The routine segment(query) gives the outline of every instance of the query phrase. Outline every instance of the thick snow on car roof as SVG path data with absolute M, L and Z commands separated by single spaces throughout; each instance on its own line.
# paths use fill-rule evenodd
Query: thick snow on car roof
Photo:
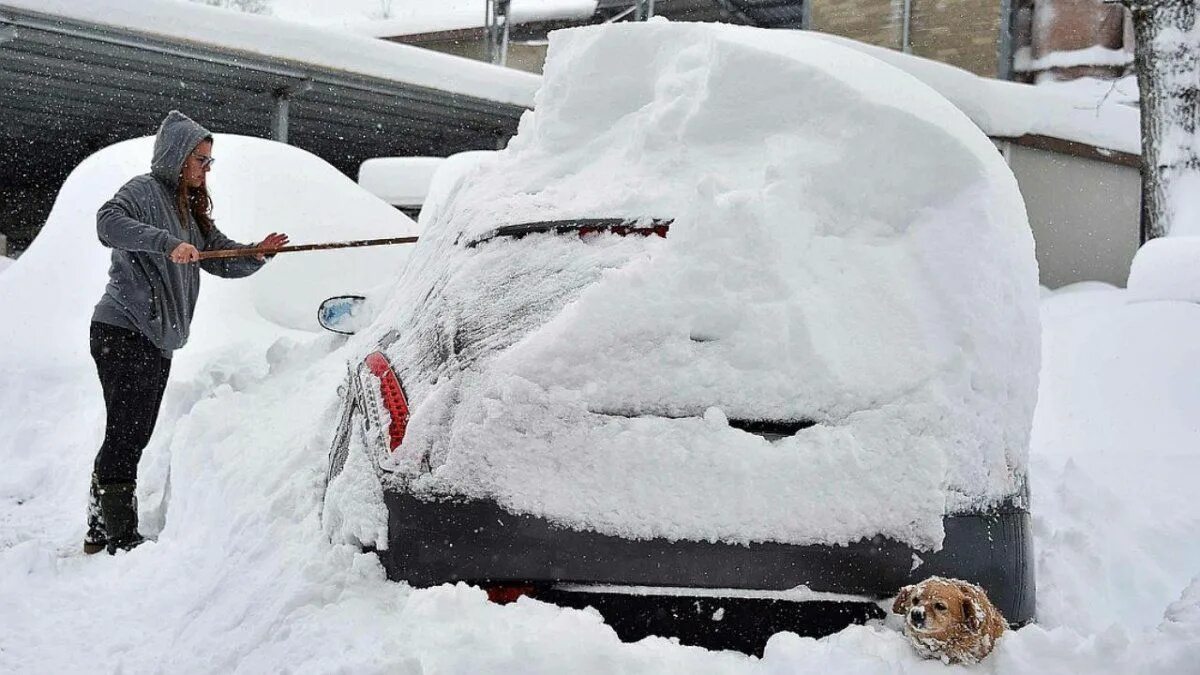
M 1018 186 L 995 148 L 959 110 L 919 80 L 877 59 L 811 36 L 714 25 L 652 23 L 558 31 L 552 37 L 543 86 L 510 146 L 461 181 L 426 231 L 383 324 L 401 329 L 435 284 L 463 269 L 464 243 L 508 224 L 587 217 L 675 218 L 668 237 L 585 289 L 555 317 L 491 360 L 458 377 L 420 385 L 407 443 L 430 445 L 443 460 L 428 476 L 413 469 L 406 482 L 421 494 L 480 497 L 569 526 L 625 536 L 837 544 L 880 533 L 925 548 L 941 543 L 943 514 L 997 503 L 1021 491 L 1039 366 L 1037 264 Z M 773 443 L 725 424 L 727 420 L 815 421 L 816 425 Z M 539 239 L 508 247 L 514 265 Z

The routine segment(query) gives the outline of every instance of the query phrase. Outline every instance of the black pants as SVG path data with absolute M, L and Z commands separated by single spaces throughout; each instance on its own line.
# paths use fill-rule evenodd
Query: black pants
M 90 351 L 96 365 L 104 396 L 107 416 L 104 442 L 95 459 L 94 469 L 99 484 L 134 483 L 141 454 L 149 441 L 156 422 L 171 363 L 149 340 L 137 332 L 93 321 L 90 328 Z

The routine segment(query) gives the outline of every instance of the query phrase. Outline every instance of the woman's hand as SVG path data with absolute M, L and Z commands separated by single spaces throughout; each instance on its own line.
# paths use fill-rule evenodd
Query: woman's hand
M 183 264 L 195 262 L 199 261 L 199 251 L 191 244 L 184 242 L 176 246 L 169 255 L 170 259 L 176 263 Z
M 271 233 L 255 247 L 267 251 L 255 256 L 257 260 L 264 261 L 273 255 L 271 252 L 289 244 L 289 238 L 286 234 L 280 233 Z

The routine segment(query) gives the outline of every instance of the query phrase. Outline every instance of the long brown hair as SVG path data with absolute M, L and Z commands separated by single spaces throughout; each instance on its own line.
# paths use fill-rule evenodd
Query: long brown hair
M 178 185 L 176 197 L 176 207 L 183 228 L 189 227 L 189 213 L 198 225 L 202 234 L 207 237 L 213 225 L 212 212 L 212 200 L 205 186 L 188 188 L 182 178 Z

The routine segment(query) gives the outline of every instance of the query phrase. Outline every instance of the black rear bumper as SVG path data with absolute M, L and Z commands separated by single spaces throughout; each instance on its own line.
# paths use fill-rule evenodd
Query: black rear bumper
M 946 515 L 944 548 L 937 552 L 924 552 L 887 538 L 877 537 L 843 546 L 768 544 L 743 545 L 658 539 L 635 540 L 559 527 L 542 518 L 512 514 L 490 501 L 423 501 L 403 492 L 384 491 L 389 521 L 389 549 L 378 552 L 389 578 L 422 587 L 460 581 L 478 584 L 516 582 L 537 584 L 580 583 L 737 589 L 786 590 L 802 585 L 816 591 L 884 598 L 894 595 L 900 587 L 936 575 L 966 580 L 981 585 L 1011 624 L 1025 624 L 1035 617 L 1035 587 L 1029 513 L 1012 507 L 985 514 Z

